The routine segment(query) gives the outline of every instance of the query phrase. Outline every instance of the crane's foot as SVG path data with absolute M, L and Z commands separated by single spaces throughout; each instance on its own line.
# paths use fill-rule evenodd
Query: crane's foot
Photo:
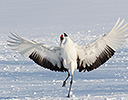
M 70 74 L 68 70 L 68 75 L 66 79 L 64 81 L 62 86 L 63 88 L 66 84 L 66 82 L 70 76 Z
M 68 95 L 67 97 L 70 98 L 70 94 L 73 81 L 73 74 L 71 77 L 70 86 L 69 90 Z
M 67 97 L 68 98 L 70 98 L 69 94 Z
M 66 81 L 64 81 L 62 87 L 65 87 L 66 83 Z

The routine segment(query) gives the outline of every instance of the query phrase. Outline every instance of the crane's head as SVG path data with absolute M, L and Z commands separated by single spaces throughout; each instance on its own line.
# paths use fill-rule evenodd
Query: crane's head
M 62 45 L 64 38 L 68 36 L 66 33 L 63 33 L 60 37 L 60 47 Z

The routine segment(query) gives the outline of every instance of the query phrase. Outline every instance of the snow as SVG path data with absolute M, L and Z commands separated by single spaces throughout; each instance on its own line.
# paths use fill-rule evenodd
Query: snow
M 45 69 L 37 65 L 31 61 L 27 58 L 25 58 L 16 52 L 11 50 L 11 48 L 7 46 L 8 35 L 10 35 L 9 31 L 16 32 L 22 36 L 28 39 L 48 44 L 48 45 L 55 46 L 59 45 L 59 37 L 64 31 L 70 36 L 73 41 L 80 45 L 84 45 L 89 43 L 96 39 L 103 34 L 108 33 L 115 23 L 118 17 L 125 18 L 125 22 L 128 22 L 127 15 L 128 17 L 128 1 L 126 0 L 64 0 L 36 0 L 0 0 L 0 50 L 1 48 L 0 57 L 0 99 L 13 100 L 21 99 L 32 100 L 38 99 L 39 100 L 43 100 L 47 99 L 52 100 L 52 99 L 57 100 L 70 100 L 66 98 L 68 91 L 70 80 L 70 78 L 67 82 L 66 87 L 62 87 L 63 80 L 67 77 L 67 73 L 55 72 Z M 126 43 L 120 48 L 110 60 L 99 68 L 90 72 L 81 72 L 75 71 L 74 76 L 74 81 L 73 85 L 70 99 L 77 100 L 77 99 L 81 100 L 127 100 L 128 96 L 128 38 Z

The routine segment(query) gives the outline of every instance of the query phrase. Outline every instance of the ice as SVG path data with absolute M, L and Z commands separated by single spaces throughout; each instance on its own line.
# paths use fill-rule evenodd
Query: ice
M 55 72 L 45 69 L 39 66 L 29 59 L 24 57 L 18 53 L 12 50 L 7 45 L 8 36 L 11 35 L 9 31 L 16 32 L 27 39 L 36 41 L 52 46 L 59 46 L 59 37 L 64 31 L 69 35 L 71 39 L 79 45 L 85 45 L 90 43 L 96 39 L 103 34 L 108 33 L 115 23 L 119 16 L 121 19 L 125 18 L 125 22 L 128 22 L 128 5 L 127 7 L 128 1 L 126 0 L 65 0 L 55 0 L 51 1 L 47 0 L 37 0 L 39 1 L 31 0 L 0 0 L 0 61 L 0 99 L 5 100 L 38 100 L 70 100 L 65 96 L 67 96 L 70 79 L 67 82 L 66 87 L 62 87 L 63 80 L 67 77 L 67 73 Z M 80 73 L 77 71 L 74 72 L 74 81 L 71 93 L 71 100 L 127 100 L 128 96 L 128 38 L 123 46 L 118 50 L 112 58 L 99 68 L 90 72 L 82 72 Z

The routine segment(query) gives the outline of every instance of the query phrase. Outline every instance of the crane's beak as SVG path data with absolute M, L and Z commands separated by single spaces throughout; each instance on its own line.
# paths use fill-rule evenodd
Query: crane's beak
M 60 48 L 62 45 L 63 39 L 61 39 L 60 44 Z

